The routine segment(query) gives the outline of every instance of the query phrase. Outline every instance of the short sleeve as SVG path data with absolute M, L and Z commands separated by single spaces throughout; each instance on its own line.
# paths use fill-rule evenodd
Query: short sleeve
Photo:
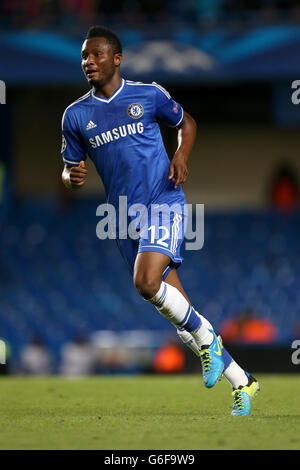
M 62 145 L 61 152 L 62 158 L 64 163 L 71 166 L 77 166 L 81 160 L 86 160 L 86 153 L 82 144 L 80 135 L 77 129 L 75 117 L 73 113 L 71 113 L 69 109 L 66 109 L 62 118 Z
M 155 117 L 160 119 L 165 124 L 170 127 L 179 127 L 183 121 L 184 113 L 183 109 L 180 104 L 173 100 L 169 93 L 160 85 L 153 82 L 154 87 L 155 91 Z

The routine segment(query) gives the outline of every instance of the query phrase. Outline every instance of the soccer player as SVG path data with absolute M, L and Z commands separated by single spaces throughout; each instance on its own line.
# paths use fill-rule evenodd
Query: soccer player
M 186 294 L 177 274 L 177 269 L 181 264 L 180 247 L 184 237 L 184 228 L 186 219 L 185 198 L 181 185 L 187 180 L 188 174 L 187 160 L 195 139 L 196 127 L 194 119 L 174 100 L 164 88 L 154 82 L 150 84 L 125 80 L 121 75 L 122 48 L 119 38 L 108 29 L 94 25 L 89 30 L 81 49 L 83 71 L 91 88 L 86 94 L 66 108 L 62 121 L 62 157 L 65 165 L 62 175 L 63 182 L 68 189 L 77 189 L 84 185 L 87 174 L 85 163 L 87 155 L 92 160 L 103 182 L 108 203 L 113 205 L 119 214 L 119 196 L 126 196 L 128 205 L 142 204 L 148 217 L 141 218 L 135 232 L 139 237 L 125 237 L 116 225 L 117 244 L 133 275 L 133 282 L 139 294 L 150 303 L 175 326 L 180 337 L 201 358 L 204 385 L 208 388 L 213 387 L 223 373 L 233 387 L 234 404 L 232 415 L 249 415 L 251 408 L 250 399 L 259 388 L 258 382 L 236 363 L 222 345 L 212 326 L 207 319 L 196 311 Z M 170 162 L 165 149 L 159 129 L 158 120 L 176 129 L 178 134 L 178 148 Z M 128 224 L 134 221 L 130 211 L 125 214 Z

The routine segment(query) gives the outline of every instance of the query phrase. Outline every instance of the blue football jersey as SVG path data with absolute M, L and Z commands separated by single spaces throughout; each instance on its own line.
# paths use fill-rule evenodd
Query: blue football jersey
M 150 84 L 129 81 L 122 79 L 119 87 L 110 98 L 106 99 L 96 94 L 91 90 L 65 109 L 62 121 L 62 132 L 63 136 L 62 153 L 63 162 L 69 165 L 77 165 L 88 156 L 93 162 L 103 182 L 108 203 L 118 206 L 119 196 L 127 196 L 128 205 L 139 203 L 149 207 L 151 203 L 169 204 L 178 203 L 185 204 L 185 197 L 180 185 L 176 190 L 172 181 L 168 179 L 170 162 L 164 146 L 158 123 L 160 120 L 167 125 L 176 128 L 182 123 L 184 112 L 179 103 L 175 102 L 164 88 L 154 82 Z

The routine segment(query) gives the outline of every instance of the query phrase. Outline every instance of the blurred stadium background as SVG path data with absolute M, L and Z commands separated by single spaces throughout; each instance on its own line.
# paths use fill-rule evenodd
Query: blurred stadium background
M 64 108 L 88 90 L 80 65 L 80 47 L 90 24 L 102 24 L 114 30 L 121 38 L 124 49 L 123 76 L 128 79 L 160 82 L 198 122 L 198 138 L 190 158 L 190 177 L 184 188 L 188 202 L 205 204 L 205 242 L 202 250 L 184 252 L 185 261 L 179 273 L 186 290 L 197 309 L 209 318 L 239 362 L 257 372 L 298 372 L 291 360 L 291 342 L 300 337 L 300 280 L 299 143 L 300 107 L 291 102 L 292 82 L 300 78 L 300 1 L 244 0 L 188 0 L 184 1 L 116 0 L 2 0 L 1 5 L 1 78 L 6 84 L 6 104 L 0 107 L 1 135 L 0 173 L 0 336 L 7 344 L 7 364 L 0 366 L 1 373 L 60 373 L 68 375 L 109 372 L 198 371 L 199 363 L 189 350 L 182 349 L 174 330 L 153 308 L 139 297 L 132 284 L 129 272 L 113 241 L 99 241 L 96 236 L 96 208 L 104 199 L 103 187 L 91 163 L 86 187 L 75 193 L 68 192 L 61 183 L 60 124 Z M 177 142 L 174 131 L 161 128 L 170 156 Z

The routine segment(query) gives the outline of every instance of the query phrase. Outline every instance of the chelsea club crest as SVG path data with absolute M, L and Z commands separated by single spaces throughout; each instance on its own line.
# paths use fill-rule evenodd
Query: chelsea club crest
M 133 103 L 129 105 L 127 111 L 128 114 L 131 118 L 136 119 L 140 118 L 144 114 L 144 110 L 142 105 L 138 103 Z

